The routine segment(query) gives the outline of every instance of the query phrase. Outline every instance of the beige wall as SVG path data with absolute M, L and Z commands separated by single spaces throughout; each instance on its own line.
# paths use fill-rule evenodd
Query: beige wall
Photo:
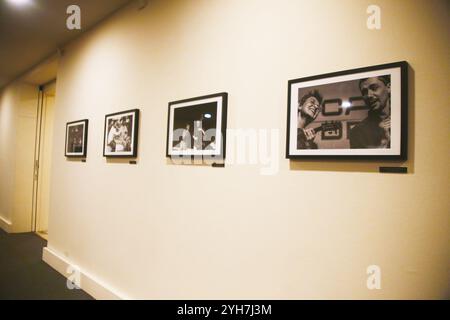
M 14 106 L 16 99 L 15 90 L 11 87 L 2 89 L 0 96 L 0 218 L 3 218 L 7 225 L 11 223 L 12 215 L 13 184 L 14 182 L 14 159 L 13 155 L 15 151 L 15 128 L 16 124 L 15 119 L 15 111 Z
M 35 135 L 36 113 L 38 93 L 36 86 L 16 81 L 3 89 L 0 95 L 0 215 L 4 221 L 9 222 L 9 226 L 2 225 L 8 232 L 26 232 L 31 230 L 31 217 L 33 174 Z
M 141 12 L 130 6 L 66 48 L 58 74 L 49 233 L 49 247 L 125 296 L 136 298 L 295 298 L 442 298 L 449 296 L 449 139 L 449 6 L 447 1 L 377 1 L 382 10 L 382 30 L 374 31 L 366 29 L 366 8 L 373 1 L 324 1 L 193 0 L 189 1 L 153 1 Z M 411 66 L 410 85 L 410 148 L 407 175 L 377 174 L 380 162 L 287 161 L 284 157 L 287 83 L 289 79 L 407 59 Z M 228 128 L 279 128 L 279 172 L 272 176 L 261 176 L 259 165 L 229 166 L 223 169 L 200 166 L 172 166 L 165 158 L 167 102 L 222 91 L 229 92 Z M 105 114 L 138 107 L 142 113 L 138 165 L 118 161 L 107 162 L 102 156 L 102 133 Z M 85 118 L 90 121 L 87 163 L 68 161 L 63 154 L 66 122 Z M 373 264 L 380 265 L 382 273 L 382 290 L 368 290 L 366 286 L 366 267 Z

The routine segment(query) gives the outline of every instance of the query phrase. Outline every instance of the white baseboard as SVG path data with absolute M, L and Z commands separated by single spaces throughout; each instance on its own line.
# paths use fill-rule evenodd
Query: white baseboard
M 0 228 L 4 230 L 5 232 L 10 233 L 12 228 L 12 223 L 6 219 L 1 216 L 0 217 Z
M 80 267 L 73 264 L 59 254 L 47 247 L 43 248 L 43 261 L 50 265 L 53 268 L 67 278 L 70 277 L 76 278 L 73 273 L 68 272 L 68 268 L 72 267 L 73 268 L 79 270 L 79 277 L 80 283 L 79 287 L 96 299 L 101 300 L 120 300 L 129 299 L 124 295 L 119 293 L 107 285 L 86 272 Z

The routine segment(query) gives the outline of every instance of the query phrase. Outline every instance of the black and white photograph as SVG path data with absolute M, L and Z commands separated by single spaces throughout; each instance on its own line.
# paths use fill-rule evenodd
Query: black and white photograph
M 406 160 L 407 128 L 407 62 L 394 63 L 351 70 L 298 79 L 289 81 L 288 96 L 287 145 L 287 158 L 307 158 L 322 157 Z
M 86 157 L 87 153 L 87 146 L 88 124 L 88 120 L 80 120 L 76 121 L 70 122 L 66 124 L 66 130 L 65 153 L 65 157 Z
M 226 131 L 227 103 L 227 93 L 218 93 L 199 97 L 176 101 L 169 103 L 168 118 L 168 126 L 166 156 L 213 156 L 216 158 L 225 158 Z
M 103 155 L 106 157 L 137 157 L 138 136 L 139 118 L 139 109 L 130 110 L 111 114 L 105 116 L 104 143 L 104 151 Z

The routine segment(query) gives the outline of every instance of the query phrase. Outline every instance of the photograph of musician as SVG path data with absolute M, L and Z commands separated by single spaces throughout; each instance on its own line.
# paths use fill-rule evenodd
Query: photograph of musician
M 382 76 L 361 79 L 359 83 L 359 88 L 366 104 L 369 108 L 368 114 L 366 118 L 352 128 L 349 135 L 350 144 L 350 148 L 356 149 L 369 148 L 390 148 L 390 143 L 391 137 L 390 133 L 391 123 L 390 114 L 391 110 L 390 103 L 390 95 L 391 91 L 390 82 L 390 75 Z
M 81 138 L 74 137 L 71 142 L 70 147 L 70 148 L 69 152 L 74 153 L 82 152 L 82 142 Z
M 201 150 L 203 149 L 205 133 L 202 127 L 202 120 L 197 120 L 193 122 L 195 123 L 194 124 L 193 141 L 193 146 L 194 150 Z
M 184 151 L 190 149 L 192 144 L 191 137 L 191 129 L 190 124 L 186 124 L 184 128 L 183 127 L 180 139 L 181 138 L 179 143 L 176 143 L 176 141 L 174 141 L 175 144 L 173 148 L 176 150 Z
M 77 125 L 69 128 L 68 148 L 67 152 L 72 153 L 82 152 L 83 148 L 83 125 Z
M 193 120 L 193 130 L 189 123 L 186 124 L 182 132 L 180 142 L 176 143 L 175 141 L 174 150 L 179 150 L 183 151 L 188 150 L 206 150 L 206 149 L 210 150 L 216 144 L 213 142 L 209 143 L 206 140 L 206 133 L 202 126 L 203 118 L 200 120 Z
M 216 135 L 217 115 L 217 102 L 209 102 L 207 103 L 197 104 L 184 107 L 175 108 L 174 113 L 174 117 L 172 147 L 174 151 L 192 151 L 215 150 L 216 146 L 216 140 L 210 137 Z
M 213 134 L 210 138 L 210 140 L 209 144 L 206 144 L 205 149 L 206 150 L 215 150 L 217 146 L 216 145 L 216 138 Z
M 318 90 L 314 90 L 308 92 L 302 96 L 299 100 L 298 113 L 298 126 L 297 149 L 317 149 L 318 147 L 314 140 L 316 137 L 316 133 L 314 128 L 308 127 L 317 117 L 321 110 L 321 105 L 323 100 L 323 96 L 319 92 Z
M 107 148 L 108 152 L 122 152 L 131 150 L 131 138 L 129 134 L 131 129 L 131 125 L 130 116 L 128 117 L 121 117 L 120 119 L 114 120 L 115 119 L 110 120 L 112 124 L 108 133 Z

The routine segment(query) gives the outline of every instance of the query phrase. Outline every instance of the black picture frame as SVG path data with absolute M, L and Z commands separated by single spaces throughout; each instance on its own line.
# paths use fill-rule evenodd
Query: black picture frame
M 212 94 L 186 99 L 169 102 L 168 107 L 167 137 L 166 144 L 166 157 L 178 156 L 187 157 L 202 157 L 203 159 L 212 158 L 220 160 L 225 160 L 226 154 L 226 133 L 227 123 L 228 93 L 222 92 L 220 93 Z M 188 135 L 194 141 L 189 147 L 189 143 L 180 146 L 186 139 L 180 136 L 180 140 L 174 141 L 173 137 L 177 135 L 177 131 L 188 132 L 187 124 L 192 127 L 192 134 Z M 187 125 L 182 128 L 179 123 Z M 194 137 L 202 136 L 200 140 Z M 196 136 L 196 132 L 202 133 Z
M 87 154 L 88 131 L 89 121 L 87 118 L 82 120 L 74 121 L 66 123 L 65 147 L 65 151 L 64 156 L 70 158 L 86 158 Z M 80 129 L 81 131 L 81 138 L 80 135 Z
M 105 119 L 103 139 L 103 156 L 107 158 L 136 158 L 138 154 L 139 124 L 140 112 L 138 108 L 105 115 Z M 112 133 L 113 125 L 116 132 L 116 134 Z
M 301 78 L 288 81 L 288 97 L 286 143 L 286 159 L 309 159 L 388 160 L 403 161 L 407 159 L 408 121 L 408 63 L 404 61 L 384 64 Z M 308 104 L 307 100 L 312 96 L 316 98 L 313 103 Z M 308 138 L 306 134 L 308 130 L 315 132 Z M 378 88 L 380 94 L 376 96 L 373 88 Z M 360 94 L 353 94 L 356 89 Z M 321 138 L 317 137 L 321 131 Z M 353 113 L 358 116 L 349 116 Z

